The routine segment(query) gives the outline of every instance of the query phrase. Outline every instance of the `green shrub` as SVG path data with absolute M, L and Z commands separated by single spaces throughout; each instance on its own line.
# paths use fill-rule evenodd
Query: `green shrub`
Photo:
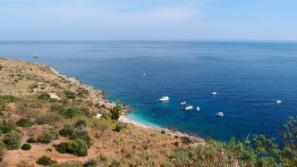
M 120 167 L 120 162 L 119 162 L 115 160 L 113 160 L 109 167 Z
M 113 130 L 113 131 L 120 132 L 122 128 L 118 123 Z
M 40 125 L 48 124 L 50 125 L 60 120 L 61 118 L 60 116 L 54 113 L 45 113 L 47 114 L 43 114 L 39 116 L 38 116 L 35 122 Z
M 0 96 L 0 110 L 4 109 L 7 104 L 10 103 L 14 102 L 18 99 L 16 97 L 8 95 L 3 95 L 5 96 Z
M 6 150 L 6 148 L 5 144 L 1 141 L 0 142 L 0 165 L 1 163 Z
M 100 163 L 107 163 L 108 162 L 108 158 L 106 156 L 102 155 L 100 155 L 99 158 Z
M 2 133 L 6 133 L 11 132 L 11 131 L 16 129 L 16 127 L 15 123 L 11 120 L 6 121 L 8 120 L 0 120 L 0 129 Z
M 44 143 L 49 143 L 53 140 L 54 140 L 58 139 L 59 135 L 59 133 L 54 131 L 47 131 L 49 132 L 45 132 L 41 138 L 40 137 L 38 141 Z
M 192 142 L 188 137 L 184 136 L 182 138 L 181 136 L 182 143 L 187 144 L 191 144 Z
M 50 107 L 50 111 L 52 112 L 56 112 L 63 113 L 63 112 L 65 109 L 62 105 L 58 104 L 52 104 Z
M 64 128 L 59 131 L 59 134 L 64 137 L 71 137 L 75 135 L 75 129 L 69 125 L 64 125 Z
M 89 161 L 85 162 L 83 166 L 86 167 L 97 167 L 97 161 L 93 159 L 91 160 L 87 160 Z
M 44 156 L 40 157 L 36 162 L 38 164 L 42 165 L 47 166 L 57 163 L 57 162 L 48 157 Z
M 14 131 L 12 131 L 8 133 L 4 136 L 3 141 L 5 144 L 7 149 L 10 150 L 18 149 L 20 145 L 21 139 L 21 134 L 19 132 L 12 130 Z
M 81 139 L 82 140 L 87 144 L 88 148 L 91 146 L 91 138 L 88 133 L 87 131 L 76 131 L 75 136 L 71 137 L 74 139 Z
M 26 143 L 24 144 L 23 144 L 21 148 L 22 150 L 26 150 L 26 151 L 31 149 L 31 145 L 27 143 Z
M 16 101 L 18 99 L 14 96 L 8 95 L 2 95 L 4 96 L 0 96 L 0 103 L 11 103 Z
M 87 143 L 84 141 L 80 139 L 76 139 L 68 142 L 61 143 L 57 145 L 54 145 L 55 149 L 60 153 L 66 153 L 73 154 L 79 156 L 85 156 L 87 155 L 88 147 Z
M 83 88 L 79 88 L 77 95 L 79 97 L 86 97 L 84 96 L 89 94 L 88 90 L 87 90 Z
M 121 107 L 119 103 L 117 103 L 115 107 L 111 110 L 111 115 L 112 113 L 111 118 L 111 119 L 118 120 L 120 115 L 120 107 Z
M 68 108 L 67 110 L 63 112 L 63 115 L 68 118 L 72 118 L 77 114 L 78 110 L 77 108 Z
M 69 90 L 65 90 L 67 91 L 64 91 L 65 96 L 69 99 L 75 99 L 76 98 L 76 94 L 73 92 Z
M 33 124 L 34 123 L 30 120 L 28 119 L 22 118 L 15 123 L 20 127 L 31 127 Z
M 41 99 L 45 100 L 50 99 L 50 95 L 47 93 L 43 93 L 39 95 L 38 98 Z
M 36 140 L 32 138 L 30 138 L 25 142 L 30 143 L 36 143 Z

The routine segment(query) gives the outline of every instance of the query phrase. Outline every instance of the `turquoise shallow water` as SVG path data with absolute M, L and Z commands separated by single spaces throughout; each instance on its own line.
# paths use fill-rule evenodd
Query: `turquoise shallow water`
M 131 106 L 134 111 L 127 116 L 150 125 L 177 129 L 185 132 L 222 139 L 227 139 L 234 136 L 240 139 L 252 134 L 264 133 L 270 136 L 276 136 L 279 129 L 289 116 L 296 115 L 297 97 L 297 43 L 275 42 L 0 42 L 0 55 L 8 57 L 43 63 L 53 66 L 64 74 L 76 77 L 88 84 L 104 89 L 111 100 L 119 100 Z M 186 101 L 195 107 L 200 106 L 202 111 L 183 111 L 179 103 L 182 101 Z M 164 95 L 170 96 L 170 103 L 161 103 L 157 100 Z M 215 117 L 215 112 L 224 112 L 225 116 L 221 118 Z M 218 96 L 214 97 L 209 94 L 214 90 L 218 91 Z M 277 105 L 275 99 L 283 99 L 283 104 Z M 40 56 L 37 61 L 32 58 L 36 55 Z

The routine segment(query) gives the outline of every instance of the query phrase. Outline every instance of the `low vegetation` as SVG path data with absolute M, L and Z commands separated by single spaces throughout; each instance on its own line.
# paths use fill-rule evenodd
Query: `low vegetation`
M 21 149 L 27 151 L 31 149 L 31 145 L 27 143 L 26 143 L 22 145 Z
M 46 156 L 43 156 L 39 158 L 36 162 L 38 164 L 45 166 L 47 166 L 57 163 L 57 162 Z
M 6 146 L 7 149 L 10 150 L 18 149 L 20 145 L 21 139 L 21 134 L 18 132 L 14 130 L 9 132 L 4 136 L 3 141 Z

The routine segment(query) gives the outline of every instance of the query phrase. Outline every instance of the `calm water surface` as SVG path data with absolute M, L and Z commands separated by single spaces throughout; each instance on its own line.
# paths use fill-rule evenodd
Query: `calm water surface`
M 175 128 L 182 131 L 224 140 L 234 136 L 241 139 L 251 134 L 265 133 L 270 136 L 276 136 L 279 129 L 289 116 L 297 115 L 297 43 L 265 42 L 0 42 L 0 56 L 44 63 L 54 67 L 63 73 L 76 77 L 88 84 L 104 89 L 111 100 L 119 100 L 131 106 L 134 112 L 130 113 L 129 117 L 145 123 L 168 128 Z M 183 111 L 179 103 L 185 101 L 194 106 L 199 106 L 202 111 Z M 157 100 L 164 95 L 170 96 L 170 103 L 161 103 Z M 224 112 L 225 116 L 221 118 L 213 116 L 218 112 Z M 218 91 L 218 96 L 214 97 L 209 94 L 214 90 Z M 284 100 L 281 105 L 276 105 L 276 99 Z M 36 55 L 40 56 L 37 61 L 32 58 Z

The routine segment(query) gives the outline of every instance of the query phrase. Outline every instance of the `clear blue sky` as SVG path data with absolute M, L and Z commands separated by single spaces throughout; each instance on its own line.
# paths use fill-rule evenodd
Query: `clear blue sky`
M 202 40 L 206 39 L 211 40 L 215 39 L 228 40 L 297 40 L 297 0 L 0 0 L 0 40 Z

